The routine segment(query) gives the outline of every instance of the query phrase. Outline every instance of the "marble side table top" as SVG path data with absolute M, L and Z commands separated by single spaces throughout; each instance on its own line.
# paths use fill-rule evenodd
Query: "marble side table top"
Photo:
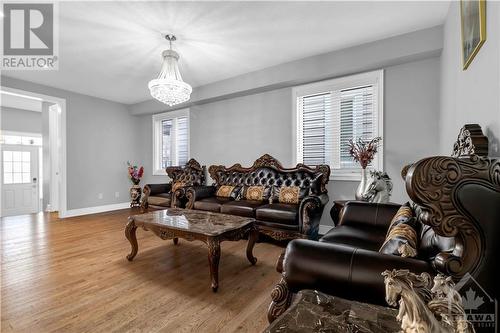
M 365 333 L 371 332 L 378 333 L 384 333 L 399 332 L 401 329 L 400 323 L 396 321 L 397 310 L 381 306 L 347 300 L 311 290 L 303 290 L 298 293 L 296 299 L 290 308 L 272 323 L 265 331 L 265 333 L 290 333 L 313 332 L 344 333 L 348 332 Z

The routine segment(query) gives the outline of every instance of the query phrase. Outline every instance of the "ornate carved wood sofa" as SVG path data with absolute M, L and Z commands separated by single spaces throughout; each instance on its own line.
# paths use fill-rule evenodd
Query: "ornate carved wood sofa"
M 225 213 L 256 218 L 259 232 L 280 240 L 299 238 L 317 239 L 319 224 L 324 207 L 328 201 L 326 185 L 329 179 L 330 171 L 329 166 L 321 165 L 313 168 L 300 164 L 293 168 L 284 168 L 276 159 L 266 154 L 256 160 L 251 167 L 245 168 L 238 164 L 228 167 L 220 165 L 213 165 L 209 167 L 209 172 L 215 183 L 210 186 L 195 186 L 187 189 L 186 194 L 188 199 L 187 208 Z M 246 200 L 244 193 L 251 186 L 263 186 L 270 197 L 285 187 L 299 188 L 302 198 L 295 203 L 285 203 L 277 199 L 270 203 L 269 199 L 262 197 L 258 200 Z M 217 196 L 217 191 L 222 186 L 230 186 L 240 190 L 240 196 L 226 197 Z
M 282 262 L 277 268 L 282 271 L 282 279 L 272 292 L 272 302 L 268 311 L 268 317 L 271 322 L 289 306 L 293 294 L 303 289 L 315 289 L 332 295 L 364 302 L 386 305 L 382 272 L 387 269 L 408 269 L 417 273 L 425 271 L 434 274 L 440 272 L 459 280 L 467 273 L 471 274 L 488 294 L 496 299 L 498 288 L 494 272 L 495 256 L 499 254 L 500 216 L 500 159 L 492 159 L 477 154 L 487 155 L 488 147 L 473 144 L 472 132 L 461 133 L 454 149 L 454 157 L 441 156 L 425 158 L 403 169 L 402 173 L 408 194 L 416 206 L 415 213 L 420 227 L 417 258 L 409 258 L 379 253 L 392 218 L 398 209 L 399 205 L 353 202 L 347 203 L 339 218 L 339 224 L 317 242 L 305 240 L 295 240 L 289 243 Z
M 141 207 L 143 210 L 149 207 L 159 208 L 180 207 L 184 207 L 186 203 L 185 191 L 188 186 L 201 185 L 205 183 L 205 174 L 206 168 L 201 166 L 195 159 L 190 159 L 184 167 L 177 166 L 167 167 L 166 172 L 171 180 L 171 183 L 157 184 L 145 184 L 143 191 L 143 197 L 141 203 Z

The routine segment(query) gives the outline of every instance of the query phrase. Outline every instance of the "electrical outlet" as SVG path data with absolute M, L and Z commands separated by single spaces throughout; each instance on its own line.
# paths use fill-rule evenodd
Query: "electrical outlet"
M 103 193 L 99 193 L 98 195 L 98 199 L 103 199 Z
M 120 194 L 119 192 L 115 192 L 115 198 L 119 198 Z

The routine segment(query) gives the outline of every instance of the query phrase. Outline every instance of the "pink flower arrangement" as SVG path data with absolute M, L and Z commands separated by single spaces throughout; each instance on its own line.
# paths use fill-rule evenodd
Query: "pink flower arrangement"
M 379 144 L 382 139 L 381 137 L 376 137 L 369 141 L 366 141 L 359 137 L 357 140 L 349 139 L 349 153 L 353 158 L 353 160 L 361 164 L 362 169 L 366 169 L 366 168 L 373 160 L 377 152 Z
M 129 162 L 127 162 L 128 168 L 128 173 L 130 180 L 131 178 L 132 183 L 136 185 L 139 184 L 141 178 L 142 178 L 144 171 L 143 165 L 139 167 L 135 165 L 134 166 Z

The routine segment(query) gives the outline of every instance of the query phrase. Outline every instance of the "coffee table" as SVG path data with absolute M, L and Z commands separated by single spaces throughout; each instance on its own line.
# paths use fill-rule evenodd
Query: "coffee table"
M 249 218 L 210 212 L 175 208 L 174 208 L 164 210 L 160 210 L 138 215 L 130 216 L 125 229 L 125 235 L 131 245 L 131 253 L 126 257 L 131 262 L 138 252 L 138 245 L 136 237 L 136 229 L 140 227 L 145 230 L 151 231 L 162 239 L 173 239 L 174 244 L 178 245 L 178 238 L 182 238 L 190 241 L 198 240 L 207 244 L 212 289 L 215 293 L 218 288 L 218 269 L 220 258 L 220 243 L 223 241 L 238 241 L 248 235 L 248 242 L 246 251 L 246 255 L 251 264 L 255 266 L 257 259 L 252 255 L 253 248 L 258 237 L 258 232 L 253 218 Z
M 396 317 L 398 312 L 396 309 L 348 300 L 326 294 L 312 290 L 302 290 L 297 295 L 292 305 L 280 316 L 275 320 L 265 329 L 264 333 L 302 333 L 317 332 L 340 333 L 350 332 L 367 333 L 388 333 L 401 331 L 401 326 Z

